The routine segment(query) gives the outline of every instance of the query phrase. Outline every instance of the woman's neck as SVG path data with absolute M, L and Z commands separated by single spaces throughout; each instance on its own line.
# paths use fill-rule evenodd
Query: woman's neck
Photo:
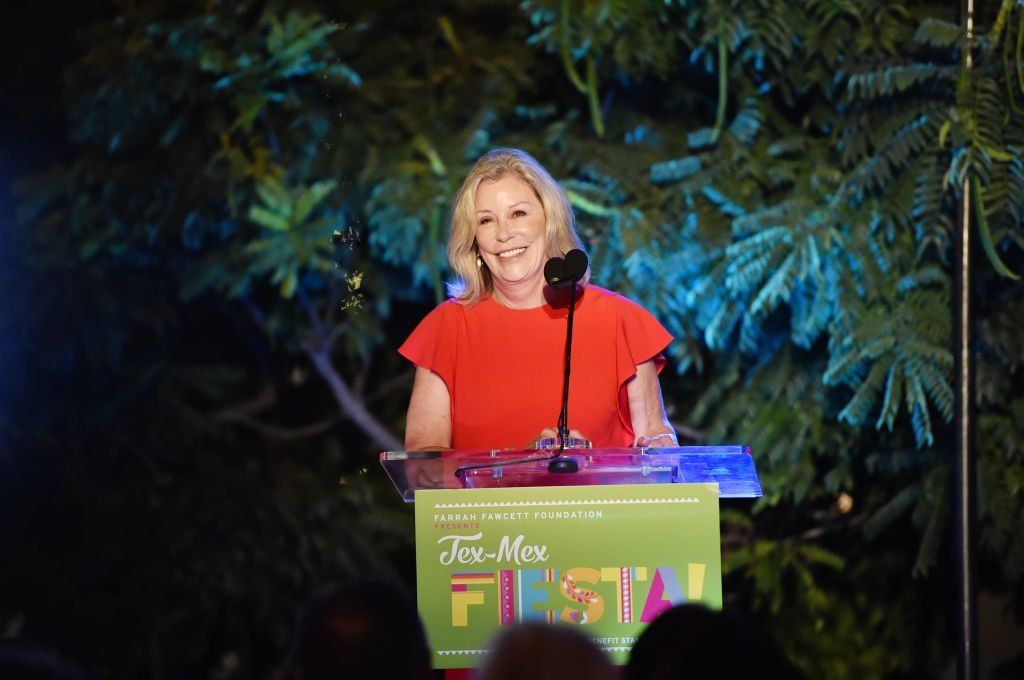
M 528 309 L 540 307 L 545 304 L 544 290 L 545 284 L 544 279 L 539 279 L 535 282 L 521 285 L 494 286 L 491 295 L 495 301 L 504 306 L 513 309 Z

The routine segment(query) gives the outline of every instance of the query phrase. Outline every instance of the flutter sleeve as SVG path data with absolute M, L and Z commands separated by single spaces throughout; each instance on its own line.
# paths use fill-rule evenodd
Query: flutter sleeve
M 443 379 L 450 393 L 453 387 L 456 351 L 456 326 L 454 302 L 447 301 L 434 309 L 422 320 L 398 350 L 401 355 L 417 366 L 428 369 L 437 374 Z
M 666 362 L 662 352 L 674 338 L 647 310 L 626 298 L 619 296 L 619 300 L 617 318 L 616 366 L 619 385 L 623 384 L 635 375 L 637 366 L 645 361 L 653 359 L 659 374 Z

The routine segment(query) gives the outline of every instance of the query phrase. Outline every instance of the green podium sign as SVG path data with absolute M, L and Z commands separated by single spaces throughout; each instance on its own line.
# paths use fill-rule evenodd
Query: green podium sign
M 578 625 L 618 663 L 624 663 L 638 634 L 660 612 L 681 602 L 699 602 L 717 610 L 722 604 L 718 495 L 717 483 L 700 484 L 649 484 L 645 485 L 425 490 L 416 492 L 415 509 L 418 606 L 426 628 L 435 668 L 476 667 L 485 653 L 488 640 L 503 626 L 532 621 Z

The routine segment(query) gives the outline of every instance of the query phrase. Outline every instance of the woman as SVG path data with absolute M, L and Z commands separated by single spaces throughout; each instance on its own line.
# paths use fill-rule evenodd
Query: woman
M 398 351 L 417 366 L 407 417 L 406 450 L 530 448 L 541 438 L 554 436 L 561 398 L 568 293 L 548 288 L 542 271 L 548 259 L 582 247 L 567 196 L 544 168 L 526 152 L 513 149 L 495 149 L 476 161 L 455 198 L 448 248 L 449 260 L 461 281 L 450 289 L 454 297 L 437 307 L 424 319 Z M 574 313 L 574 338 L 569 403 L 571 435 L 591 440 L 595 447 L 670 446 L 678 444 L 665 412 L 657 374 L 665 363 L 661 353 L 673 337 L 647 312 L 628 299 L 588 283 L 589 271 L 582 281 Z

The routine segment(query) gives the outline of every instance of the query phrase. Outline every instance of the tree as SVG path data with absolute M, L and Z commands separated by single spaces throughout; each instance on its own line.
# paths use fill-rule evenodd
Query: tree
M 392 351 L 419 316 L 444 296 L 447 203 L 473 160 L 492 145 L 518 145 L 535 154 L 566 187 L 592 257 L 594 280 L 642 301 L 678 338 L 669 351 L 676 372 L 663 380 L 671 418 L 694 440 L 751 444 L 767 494 L 754 507 L 729 507 L 723 515 L 727 588 L 735 605 L 778 625 L 765 628 L 811 676 L 915 675 L 945 664 L 949 444 L 952 418 L 950 272 L 953 208 L 965 181 L 973 185 L 989 267 L 981 276 L 980 425 L 983 536 L 989 585 L 1018 590 L 1024 557 L 1021 450 L 1021 236 L 1021 9 L 1007 1 L 967 37 L 945 12 L 917 2 L 666 2 L 383 3 L 367 8 L 312 2 L 167 3 L 136 3 L 82 33 L 83 55 L 68 73 L 67 99 L 78 156 L 73 163 L 22 183 L 21 226 L 5 235 L 20 262 L 7 272 L 25 293 L 5 335 L 23 339 L 22 397 L 2 423 L 14 488 L 4 495 L 25 519 L 14 526 L 17 558 L 0 569 L 4 589 L 22 585 L 0 611 L 113 675 L 262 674 L 281 658 L 293 609 L 313 585 L 347 573 L 381 571 L 409 578 L 410 514 L 398 508 L 370 454 L 397 446 L 411 374 Z M 80 576 L 68 587 L 57 587 L 56 562 L 71 562 Z M 965 49 L 975 58 L 968 78 L 960 62 Z

